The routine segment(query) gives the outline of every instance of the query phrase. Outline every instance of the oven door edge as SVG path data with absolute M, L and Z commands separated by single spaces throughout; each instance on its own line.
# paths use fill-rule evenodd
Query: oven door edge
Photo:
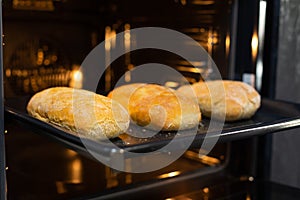
M 0 13 L 0 35 L 1 33 L 0 42 L 1 47 L 0 50 L 0 71 L 1 69 L 0 78 L 0 84 L 1 82 L 0 91 L 1 98 L 0 101 L 0 200 L 5 199 L 6 199 L 6 177 L 5 158 L 5 151 L 4 132 L 4 105 L 3 78 L 3 44 L 2 46 L 3 43 L 2 38 L 3 40 L 2 21 L 2 2 L 1 0 Z

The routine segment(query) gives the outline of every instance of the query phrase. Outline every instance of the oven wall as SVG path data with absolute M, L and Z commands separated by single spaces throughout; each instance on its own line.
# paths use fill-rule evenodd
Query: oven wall
M 276 99 L 285 100 L 300 103 L 300 47 L 300 0 L 280 0 L 279 36 L 277 68 L 276 93 Z M 300 188 L 300 162 L 299 158 L 300 150 L 300 129 L 293 130 L 279 133 L 273 135 L 271 169 L 271 180 L 277 182 L 295 187 Z

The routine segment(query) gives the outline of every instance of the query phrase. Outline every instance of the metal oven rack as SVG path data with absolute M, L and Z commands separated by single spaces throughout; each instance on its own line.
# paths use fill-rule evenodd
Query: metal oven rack
M 23 100 L 23 105 L 18 108 L 14 108 L 9 105 L 11 101 L 7 99 L 5 109 L 5 116 L 16 119 L 37 133 L 50 137 L 72 149 L 85 155 L 90 156 L 90 152 L 105 159 L 109 162 L 117 162 L 113 159 L 125 159 L 131 157 L 125 152 L 149 152 L 160 149 L 169 143 L 173 139 L 176 132 L 161 132 L 152 137 L 145 140 L 137 139 L 130 136 L 122 137 L 114 139 L 109 142 L 95 141 L 78 137 L 76 134 L 60 128 L 53 125 L 36 119 L 30 116 L 26 112 L 25 107 L 27 100 Z M 300 105 L 286 102 L 267 99 L 263 99 L 261 107 L 252 119 L 235 122 L 225 123 L 222 130 L 218 130 L 208 131 L 209 119 L 203 119 L 195 137 L 187 131 L 183 132 L 177 139 L 177 143 L 176 147 L 178 147 L 187 140 L 192 139 L 189 137 L 194 137 L 192 142 L 189 148 L 199 148 L 205 139 L 206 142 L 213 142 L 217 139 L 217 143 L 227 142 L 280 131 L 298 127 L 300 127 Z M 221 131 L 221 134 L 215 134 L 214 131 Z M 129 143 L 126 141 L 128 140 L 132 141 Z

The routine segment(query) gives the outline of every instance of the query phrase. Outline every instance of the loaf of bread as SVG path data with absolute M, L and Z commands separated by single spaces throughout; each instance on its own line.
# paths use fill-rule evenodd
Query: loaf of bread
M 148 129 L 168 131 L 189 129 L 198 126 L 201 116 L 200 110 L 197 101 L 186 97 L 169 88 L 154 84 L 128 84 L 115 89 L 107 96 L 121 103 L 128 111 L 133 122 Z
M 136 89 L 145 85 L 147 84 L 141 83 L 133 83 L 131 84 L 123 85 L 115 88 L 115 89 L 110 92 L 107 96 L 110 98 L 112 98 L 122 105 L 126 110 L 128 110 L 129 100 L 131 96 L 136 90 Z
M 212 81 L 194 83 L 192 86 L 184 86 L 180 87 L 177 91 L 182 94 L 186 96 L 192 96 L 196 94 L 200 109 L 203 115 L 207 117 L 211 117 L 213 111 L 215 119 L 224 119 L 224 117 L 226 121 L 234 121 L 243 119 L 247 119 L 253 116 L 256 112 L 260 106 L 261 99 L 259 94 L 254 88 L 247 84 L 239 81 L 220 80 Z
M 27 110 L 30 115 L 38 119 L 64 128 L 70 130 L 80 136 L 96 140 L 100 139 L 117 137 L 121 133 L 127 130 L 130 120 L 127 112 L 120 104 L 104 96 L 88 91 L 80 89 L 76 89 L 65 87 L 54 87 L 42 91 L 34 95 L 30 100 L 27 106 Z

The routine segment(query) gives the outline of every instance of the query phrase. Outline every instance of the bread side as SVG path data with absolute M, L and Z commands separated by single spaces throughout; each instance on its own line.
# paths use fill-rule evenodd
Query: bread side
M 194 127 L 198 125 L 201 118 L 201 114 L 197 102 L 190 99 L 180 94 L 177 94 L 174 90 L 161 86 L 153 84 L 146 84 L 144 85 L 140 85 L 132 91 L 127 88 L 132 88 L 135 86 L 129 85 L 122 86 L 112 91 L 112 95 L 108 95 L 118 102 L 126 102 L 126 105 L 123 106 L 127 108 L 133 122 L 148 129 L 169 131 L 172 130 L 178 130 L 189 129 Z
M 108 98 L 89 91 L 64 87 L 57 87 L 44 90 L 34 95 L 30 100 L 27 106 L 28 113 L 32 116 L 43 121 L 51 123 L 75 132 L 81 136 L 94 139 L 112 138 L 117 136 L 128 128 L 129 124 L 129 117 L 127 113 L 119 103 L 115 102 Z
M 226 80 L 222 81 L 220 80 L 216 81 L 211 81 L 194 83 L 192 86 L 184 86 L 178 89 L 178 93 L 179 92 L 186 96 L 191 96 L 191 91 L 193 91 L 196 95 L 200 109 L 204 116 L 209 117 L 213 116 L 217 119 L 224 119 L 227 121 L 234 121 L 244 119 L 248 119 L 252 117 L 256 112 L 260 106 L 261 99 L 259 93 L 251 86 L 239 81 L 232 81 Z

